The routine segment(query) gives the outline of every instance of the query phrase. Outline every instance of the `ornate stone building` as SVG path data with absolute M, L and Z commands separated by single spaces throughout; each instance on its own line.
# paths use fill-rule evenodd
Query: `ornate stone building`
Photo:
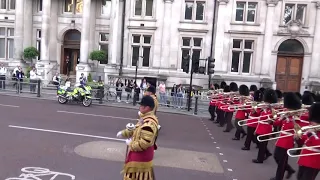
M 43 79 L 50 80 L 54 72 L 67 73 L 66 61 L 69 57 L 70 67 L 70 74 L 77 77 L 82 73 L 88 74 L 90 72 L 94 77 L 101 76 L 106 80 L 112 76 L 118 75 L 121 68 L 124 77 L 134 77 L 136 64 L 138 64 L 138 78 L 147 77 L 152 81 L 161 79 L 165 80 L 169 86 L 175 83 L 188 83 L 190 75 L 185 72 L 190 71 L 191 58 L 196 63 L 204 63 L 204 61 L 197 62 L 210 56 L 214 1 L 202 0 L 83 0 L 0 0 L 0 60 L 12 68 L 19 64 L 24 65 L 22 53 L 26 47 L 34 46 L 40 51 L 40 55 L 36 61 L 36 65 Z M 89 54 L 94 50 L 102 50 L 108 52 L 108 57 L 104 65 L 88 59 Z M 207 84 L 209 76 L 196 74 L 194 82 L 199 85 Z M 189 59 L 185 58 L 187 54 L 191 55 Z M 124 23 L 121 15 L 125 14 Z M 124 24 L 124 30 L 122 34 L 122 24 Z
M 235 81 L 239 83 L 252 84 L 273 86 L 275 88 L 287 91 L 303 91 L 307 89 L 311 89 L 318 85 L 320 78 L 320 1 L 308 0 L 222 0 L 218 0 L 218 9 L 217 28 L 215 32 L 215 39 L 214 56 L 216 60 L 216 75 L 212 80 L 220 80 L 221 78 L 227 81 Z

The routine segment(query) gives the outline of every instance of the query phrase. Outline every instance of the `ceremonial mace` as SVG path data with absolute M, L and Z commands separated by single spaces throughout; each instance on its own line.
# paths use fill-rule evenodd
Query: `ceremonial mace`
M 126 126 L 126 128 L 128 131 L 132 131 L 135 130 L 135 125 L 132 123 L 128 123 Z M 127 158 L 129 146 L 127 145 L 126 149 L 125 158 L 125 163 Z

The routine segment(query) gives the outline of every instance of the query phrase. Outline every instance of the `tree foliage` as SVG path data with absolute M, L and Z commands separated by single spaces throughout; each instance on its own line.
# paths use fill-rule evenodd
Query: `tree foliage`
M 29 60 L 35 59 L 36 57 L 40 55 L 39 51 L 34 47 L 28 47 L 24 49 L 24 59 Z
M 100 50 L 94 50 L 96 51 L 92 51 L 90 54 L 90 58 L 91 60 L 95 60 L 101 62 L 103 62 L 107 60 L 107 56 L 105 52 Z

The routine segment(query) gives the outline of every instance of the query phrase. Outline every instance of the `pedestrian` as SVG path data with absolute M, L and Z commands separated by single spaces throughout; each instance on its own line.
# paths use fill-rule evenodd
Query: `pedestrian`
M 129 103 L 129 101 L 132 96 L 132 91 L 134 87 L 134 85 L 133 80 L 128 80 L 127 85 L 125 89 L 125 90 L 127 94 L 127 99 L 126 103 Z
M 176 84 L 173 84 L 173 87 L 171 89 L 171 106 L 175 108 L 177 107 L 177 88 Z
M 21 94 L 22 90 L 22 86 L 24 75 L 24 73 L 21 67 L 19 65 L 19 67 L 15 74 L 16 74 L 16 86 L 17 92 L 20 92 Z
M 5 89 L 6 82 L 7 68 L 3 66 L 5 65 L 2 63 L 0 65 L 0 88 Z
M 118 102 L 121 102 L 122 96 L 122 91 L 124 84 L 123 84 L 121 79 L 119 78 L 116 83 L 116 98 Z
M 66 75 L 69 76 L 71 66 L 71 62 L 70 61 L 69 56 L 66 56 L 65 62 L 66 64 Z
M 30 93 L 34 93 L 36 92 L 36 88 L 38 79 L 38 75 L 35 67 L 34 66 L 30 72 L 30 78 L 29 76 L 30 80 Z
M 160 82 L 159 87 L 158 85 L 159 91 L 160 101 L 160 105 L 167 105 L 166 91 L 166 87 L 164 83 L 165 82 Z

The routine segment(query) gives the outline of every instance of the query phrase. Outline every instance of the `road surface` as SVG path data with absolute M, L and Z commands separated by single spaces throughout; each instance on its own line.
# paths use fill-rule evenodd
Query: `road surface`
M 56 175 L 55 180 L 73 179 L 82 180 L 109 180 L 121 179 L 120 171 L 123 165 L 126 146 L 123 140 L 115 138 L 116 133 L 125 127 L 127 123 L 136 121 L 137 109 L 130 109 L 100 106 L 94 106 L 87 108 L 77 105 L 61 105 L 54 101 L 41 100 L 6 96 L 1 96 L 0 109 L 1 118 L 0 125 L 0 140 L 1 146 L 0 179 L 12 180 L 24 174 L 31 176 L 38 172 L 38 179 L 45 180 Z M 240 150 L 243 143 L 231 141 L 232 133 L 225 133 L 213 123 L 198 117 L 173 114 L 167 114 L 159 112 L 158 116 L 162 127 L 158 140 L 159 148 L 156 152 L 154 160 L 156 176 L 158 180 L 175 180 L 179 179 L 188 180 L 242 180 L 269 179 L 275 171 L 275 163 L 271 157 L 265 164 L 254 165 L 250 162 L 257 154 L 255 148 L 250 152 Z M 290 164 L 295 164 L 295 160 L 291 160 Z

